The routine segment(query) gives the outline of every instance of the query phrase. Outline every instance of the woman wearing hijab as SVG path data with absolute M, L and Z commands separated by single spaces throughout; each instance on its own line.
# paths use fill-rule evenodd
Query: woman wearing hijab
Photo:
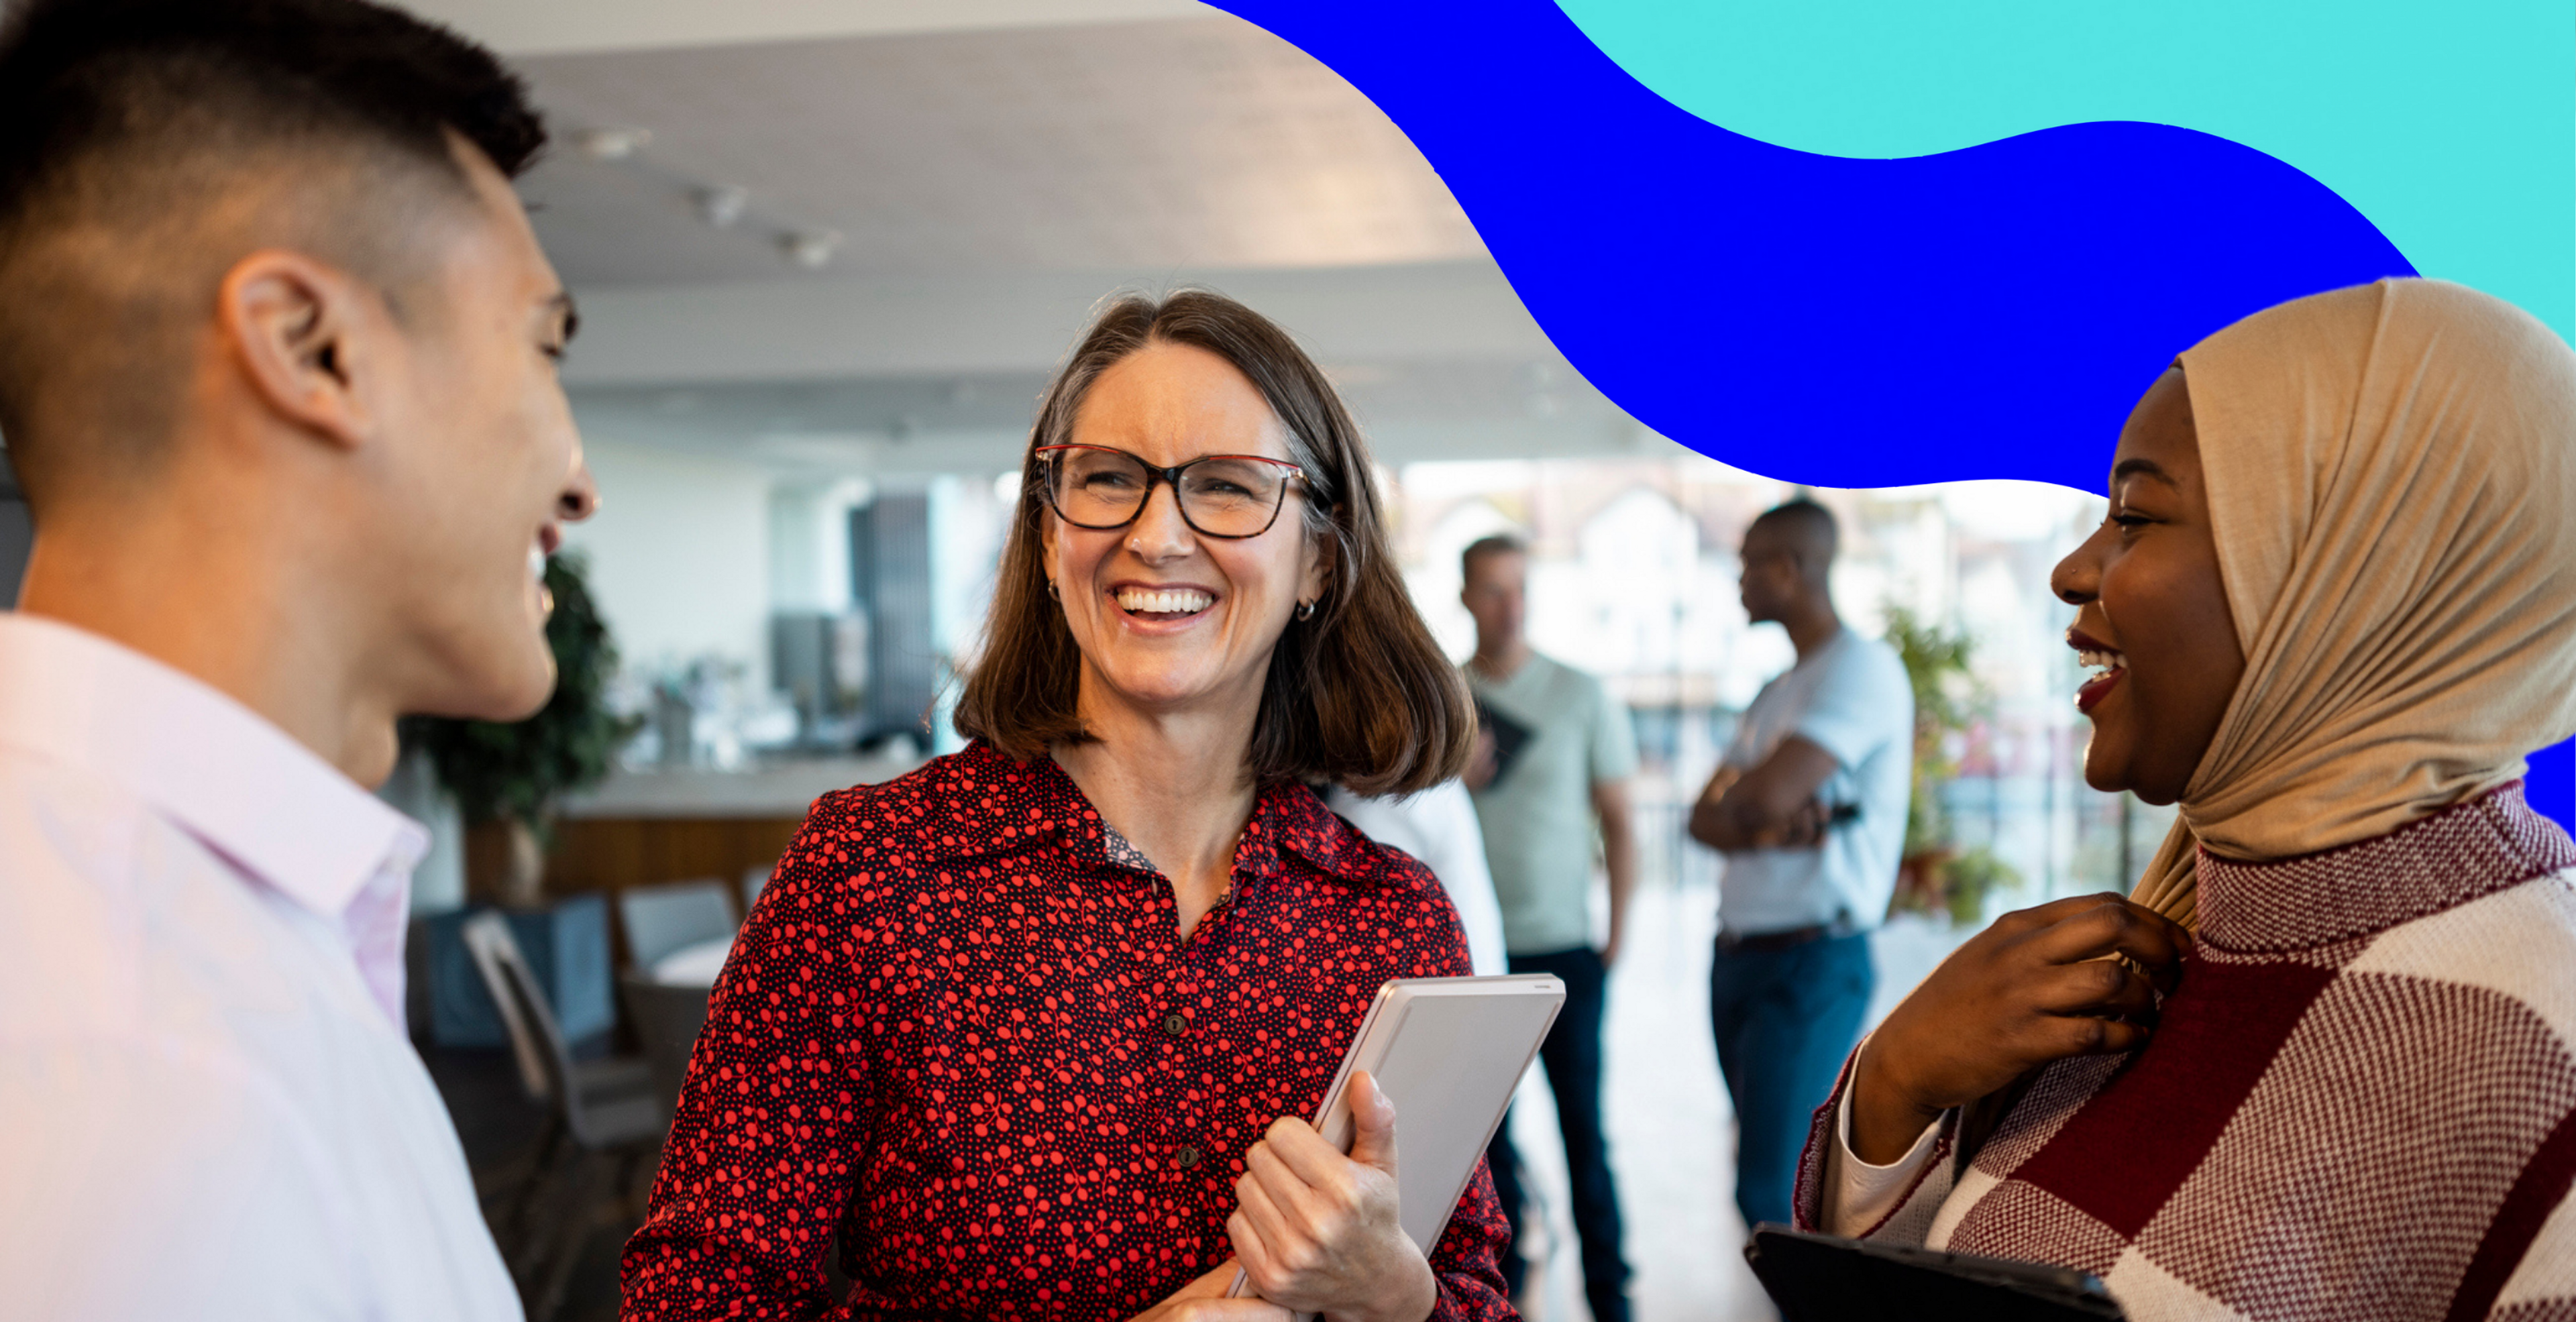
M 2522 800 L 2523 755 L 2576 730 L 2576 356 L 2541 324 L 2498 300 L 2439 281 L 2395 280 L 2300 299 L 2243 319 L 2186 352 L 2137 405 L 2114 456 L 2109 520 L 2056 570 L 2052 586 L 2080 610 L 2069 639 L 2098 671 L 2077 696 L 2093 723 L 2087 781 L 2181 807 L 2177 826 L 2132 900 L 2089 896 L 2007 916 L 1958 951 L 1863 1044 L 1819 1119 L 1798 1188 L 1801 1221 L 1844 1234 L 2073 1267 L 2100 1275 L 2132 1317 L 2561 1318 L 2576 1310 L 2576 844 Z
M 1232 299 L 1190 291 L 1109 302 L 1041 401 L 984 641 L 955 713 L 972 744 L 899 780 L 821 798 L 734 943 L 696 1047 L 643 1225 L 624 1253 L 624 1318 L 1277 1320 L 1290 1308 L 1361 1322 L 1508 1318 L 1496 1257 L 1509 1232 L 1486 1175 L 1475 1173 L 1427 1256 L 1399 1224 L 1395 1107 L 1356 1076 L 1354 1146 L 1339 1152 L 1307 1125 L 1372 998 L 1386 980 L 1470 972 L 1457 912 L 1421 863 L 1372 842 L 1323 807 L 1309 784 L 1332 781 L 1366 794 L 1416 792 L 1458 774 L 1472 745 L 1473 707 L 1396 574 L 1360 433 L 1319 369 L 1280 328 Z M 851 1289 L 832 1299 L 823 1263 L 835 1251 Z M 1240 1269 L 1260 1298 L 1224 1298 Z

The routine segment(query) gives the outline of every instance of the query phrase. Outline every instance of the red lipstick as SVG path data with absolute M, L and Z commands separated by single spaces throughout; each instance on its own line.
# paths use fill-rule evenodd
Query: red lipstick
M 2078 629 L 2070 628 L 2067 634 L 2068 646 L 2083 656 L 2088 665 L 2103 666 L 2104 670 L 2079 687 L 2075 694 L 2075 704 L 2080 712 L 2088 715 L 2125 677 L 2125 658 L 2119 651 Z

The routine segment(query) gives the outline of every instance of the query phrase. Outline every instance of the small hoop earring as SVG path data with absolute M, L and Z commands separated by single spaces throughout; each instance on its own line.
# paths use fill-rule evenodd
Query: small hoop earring
M 1056 581 L 1050 578 L 1046 582 L 1046 589 L 1051 599 L 1061 601 L 1059 586 Z
M 1318 603 L 1314 600 L 1300 603 L 1296 611 L 1296 617 L 1300 622 L 1310 620 L 1316 611 Z

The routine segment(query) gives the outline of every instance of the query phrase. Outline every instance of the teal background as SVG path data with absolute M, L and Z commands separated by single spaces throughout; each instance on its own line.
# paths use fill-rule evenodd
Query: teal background
M 2199 130 L 2252 147 L 2307 173 L 2358 209 L 2425 275 L 2457 280 L 2517 303 L 2576 340 L 2576 3 L 2514 0 L 2403 4 L 2184 0 L 2155 6 L 1975 0 L 1941 3 L 1829 0 L 1756 6 L 1651 0 L 1559 0 L 1561 8 L 1608 57 L 1666 100 L 1725 129 L 1782 146 L 1836 156 L 1890 158 L 1943 152 L 2062 124 L 2129 119 Z

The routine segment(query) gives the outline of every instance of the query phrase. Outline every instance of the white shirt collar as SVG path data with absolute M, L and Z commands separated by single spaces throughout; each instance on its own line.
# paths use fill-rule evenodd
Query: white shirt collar
M 340 924 L 360 895 L 388 873 L 404 881 L 428 847 L 428 833 L 261 716 L 200 680 L 97 635 L 41 617 L 0 611 L 0 744 L 121 784 L 241 868 L 315 914 Z

